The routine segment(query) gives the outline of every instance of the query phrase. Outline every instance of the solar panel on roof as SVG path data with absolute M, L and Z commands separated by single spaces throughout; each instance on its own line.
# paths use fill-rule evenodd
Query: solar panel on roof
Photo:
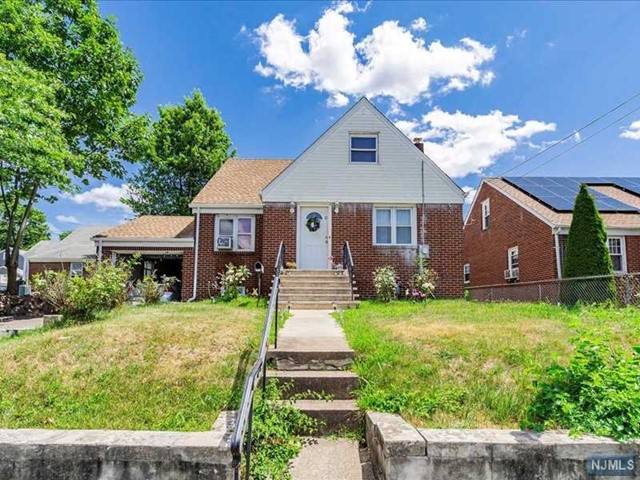
M 640 194 L 640 179 L 626 179 L 625 186 L 621 185 L 620 179 L 565 177 L 508 177 L 504 180 L 534 198 L 556 211 L 571 212 L 581 184 L 585 183 L 593 185 L 618 185 L 627 190 Z M 589 191 L 592 195 L 600 212 L 638 212 L 638 209 L 589 187 Z

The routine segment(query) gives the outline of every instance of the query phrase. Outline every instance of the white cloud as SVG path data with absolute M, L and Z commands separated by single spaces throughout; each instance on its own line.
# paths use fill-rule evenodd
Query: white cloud
M 573 140 L 577 143 L 581 142 L 582 138 L 580 132 L 576 132 L 573 136 Z
M 82 193 L 70 196 L 70 200 L 77 204 L 94 204 L 100 212 L 109 209 L 121 209 L 129 211 L 129 207 L 121 202 L 121 198 L 126 198 L 129 194 L 128 186 L 125 184 L 118 186 L 107 183 L 103 183 L 102 185 Z
M 465 193 L 465 204 L 469 204 L 473 203 L 473 201 L 477 193 L 477 189 L 474 188 L 469 186 L 463 186 L 462 189 Z
M 497 109 L 485 115 L 469 115 L 458 111 L 450 113 L 437 108 L 425 114 L 420 120 L 404 120 L 396 122 L 396 126 L 410 138 L 423 137 L 425 153 L 450 175 L 456 177 L 462 177 L 471 173 L 479 173 L 496 162 L 498 157 L 512 151 L 538 133 L 555 131 L 557 125 L 534 120 L 523 121 L 516 115 L 506 115 Z
M 327 8 L 307 35 L 299 34 L 294 20 L 289 20 L 280 13 L 254 30 L 262 59 L 254 69 L 261 75 L 274 78 L 286 86 L 297 88 L 311 87 L 329 95 L 327 104 L 331 106 L 343 106 L 350 97 L 365 95 L 371 98 L 380 96 L 387 97 L 400 104 L 409 105 L 438 91 L 462 90 L 476 84 L 487 85 L 495 76 L 485 65 L 495 58 L 495 47 L 486 46 L 471 38 L 463 38 L 457 45 L 445 46 L 438 39 L 428 44 L 423 39 L 415 36 L 410 29 L 402 26 L 396 21 L 385 21 L 373 28 L 369 34 L 360 40 L 350 31 L 351 21 L 348 16 L 357 10 L 353 3 L 341 2 Z
M 526 29 L 519 29 L 521 30 L 517 30 L 512 34 L 507 36 L 506 39 L 505 43 L 508 48 L 510 48 L 513 44 L 516 39 L 524 39 L 529 31 Z
M 426 21 L 423 17 L 417 17 L 411 24 L 411 29 L 415 31 L 425 31 L 428 29 L 428 25 Z
M 69 215 L 56 215 L 55 219 L 58 221 L 63 223 L 80 224 L 80 222 L 75 216 Z
M 620 137 L 633 140 L 640 140 L 640 120 L 632 122 L 630 126 L 626 128 L 621 132 Z

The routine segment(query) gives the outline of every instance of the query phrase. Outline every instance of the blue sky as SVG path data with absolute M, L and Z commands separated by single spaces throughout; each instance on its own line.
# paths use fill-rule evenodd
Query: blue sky
M 425 137 L 427 153 L 461 186 L 471 190 L 483 175 L 498 175 L 640 91 L 639 35 L 640 3 L 549 3 L 464 3 L 376 2 L 368 3 L 272 2 L 106 1 L 99 4 L 103 14 L 116 16 L 123 42 L 134 51 L 145 76 L 134 112 L 155 114 L 157 105 L 178 103 L 195 88 L 202 90 L 210 105 L 220 110 L 239 157 L 296 157 L 361 95 L 366 95 L 408 135 Z M 536 175 L 639 176 L 640 110 L 589 141 L 546 165 L 540 165 L 581 139 L 573 139 L 510 173 L 521 176 L 537 166 Z M 117 224 L 132 215 L 118 203 L 123 181 L 110 179 L 106 185 L 94 181 L 82 195 L 43 206 L 55 231 L 69 229 L 81 224 Z M 582 133 L 581 140 L 640 105 L 640 97 Z

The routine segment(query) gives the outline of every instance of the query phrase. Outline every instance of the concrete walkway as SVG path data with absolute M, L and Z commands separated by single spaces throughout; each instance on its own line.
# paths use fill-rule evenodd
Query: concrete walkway
M 325 350 L 332 351 L 346 351 L 350 349 L 343 331 L 336 321 L 332 316 L 333 310 L 291 310 L 292 316 L 286 320 L 284 327 L 278 332 L 278 349 L 284 350 L 313 351 Z
M 37 328 L 41 328 L 43 325 L 43 317 L 37 317 L 37 318 L 14 320 L 4 322 L 0 322 L 0 331 L 23 330 L 28 330 Z
M 294 460 L 290 471 L 294 480 L 374 480 L 373 470 L 367 455 L 359 447 L 358 442 L 352 440 L 340 439 L 335 440 L 320 438 L 313 438 L 308 440 L 299 456 Z

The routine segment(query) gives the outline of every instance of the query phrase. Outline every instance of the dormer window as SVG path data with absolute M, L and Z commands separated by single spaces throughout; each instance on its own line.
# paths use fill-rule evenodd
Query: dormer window
M 351 163 L 377 163 L 378 159 L 377 152 L 378 142 L 378 138 L 376 134 L 352 134 L 350 137 L 350 159 Z

